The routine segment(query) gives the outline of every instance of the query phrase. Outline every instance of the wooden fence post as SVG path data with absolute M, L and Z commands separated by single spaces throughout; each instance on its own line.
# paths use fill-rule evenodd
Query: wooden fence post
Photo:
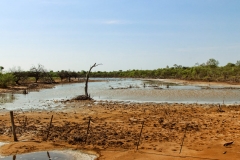
M 140 133 L 139 138 L 137 145 L 137 151 L 138 149 L 138 148 L 140 141 L 143 128 L 144 124 L 144 121 L 142 121 L 142 125 Z
M 18 141 L 17 138 L 15 130 L 15 126 L 14 121 L 13 111 L 10 111 L 11 122 L 12 126 L 12 131 L 14 139 L 14 141 Z
M 49 126 L 47 135 L 46 140 L 47 141 L 49 134 L 52 122 L 53 116 L 53 114 L 50 121 L 50 125 Z
M 86 144 L 88 137 L 90 125 L 91 119 L 91 117 L 89 117 L 88 125 L 86 138 L 85 143 Z
M 27 122 L 27 116 L 25 116 L 24 127 L 24 132 L 26 130 Z
M 180 150 L 179 155 L 181 153 L 184 140 L 186 136 L 186 132 L 187 130 L 188 124 L 186 124 L 185 132 L 183 137 Z

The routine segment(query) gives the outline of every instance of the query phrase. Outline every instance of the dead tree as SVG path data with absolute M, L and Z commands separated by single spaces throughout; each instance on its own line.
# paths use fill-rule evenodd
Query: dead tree
M 14 79 L 16 84 L 18 85 L 22 85 L 20 84 L 28 79 L 28 72 L 22 71 L 20 67 L 16 68 L 17 67 L 14 67 L 10 69 L 10 72 L 14 75 L 15 79 Z
M 30 70 L 30 76 L 34 77 L 35 79 L 35 83 L 37 83 L 39 79 L 43 77 L 43 73 L 44 69 L 43 65 L 39 64 L 37 65 L 39 66 L 34 67 L 36 66 L 32 66 Z
M 93 66 L 92 65 L 86 75 L 85 89 L 85 96 L 89 98 L 90 98 L 90 95 L 88 93 L 88 82 L 90 73 L 92 69 L 93 68 L 99 66 L 97 65 L 102 65 L 100 64 L 96 64 L 96 62 Z
M 99 65 L 102 65 L 100 64 L 96 64 L 96 63 L 92 66 L 91 66 L 89 70 L 86 74 L 85 89 L 84 87 L 85 93 L 85 95 L 80 95 L 73 98 L 72 100 L 91 100 L 90 94 L 88 94 L 88 84 L 90 73 L 92 69 L 93 68 Z

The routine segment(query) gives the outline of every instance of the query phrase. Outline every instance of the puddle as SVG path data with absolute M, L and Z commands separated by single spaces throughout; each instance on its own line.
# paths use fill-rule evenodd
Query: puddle
M 97 158 L 97 156 L 92 154 L 88 154 L 78 151 L 67 150 L 65 151 L 48 151 L 36 152 L 24 154 L 15 155 L 11 156 L 3 157 L 1 158 L 0 156 L 0 159 L 5 160 L 93 160 Z

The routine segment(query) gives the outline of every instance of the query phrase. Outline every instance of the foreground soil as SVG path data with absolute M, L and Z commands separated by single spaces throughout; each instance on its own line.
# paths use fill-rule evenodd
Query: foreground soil
M 164 159 L 168 160 L 173 159 L 183 159 L 187 160 L 198 159 L 207 159 L 211 160 L 222 159 L 240 159 L 240 105 L 223 106 L 207 104 L 172 104 L 164 103 L 160 104 L 152 103 L 125 103 L 115 102 L 73 101 L 63 102 L 67 105 L 65 110 L 57 110 L 48 111 L 44 110 L 30 111 L 15 111 L 14 114 L 18 142 L 13 142 L 10 118 L 9 113 L 0 113 L 0 142 L 8 142 L 0 148 L 1 155 L 12 155 L 29 152 L 37 151 L 63 149 L 69 148 L 79 150 L 90 151 L 99 155 L 99 159 L 108 160 L 130 160 L 135 159 L 139 160 L 146 159 Z M 50 120 L 53 115 L 52 124 L 50 128 Z

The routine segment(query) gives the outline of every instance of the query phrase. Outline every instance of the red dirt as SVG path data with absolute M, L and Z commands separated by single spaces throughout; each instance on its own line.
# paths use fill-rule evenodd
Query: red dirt
M 110 160 L 135 159 L 139 160 L 146 159 L 166 159 L 166 160 L 183 158 L 188 160 L 197 159 L 238 159 L 240 156 L 240 125 L 240 105 L 222 106 L 224 112 L 220 112 L 217 105 L 183 104 L 171 104 L 139 103 L 125 104 L 113 102 L 101 102 L 96 104 L 91 101 L 71 101 L 66 103 L 66 109 L 61 111 L 46 111 L 42 110 L 31 112 L 16 112 L 14 113 L 18 142 L 12 142 L 12 133 L 9 129 L 11 124 L 9 113 L 2 113 L 0 116 L 0 142 L 11 142 L 0 148 L 1 155 L 10 155 L 35 151 L 69 148 L 83 150 L 94 151 L 100 155 L 99 159 Z M 53 124 L 47 141 L 44 141 L 52 114 L 53 116 Z M 144 124 L 138 151 L 136 150 L 140 132 L 144 120 Z M 91 117 L 90 129 L 86 142 L 86 136 L 88 125 L 89 117 Z M 234 141 L 232 145 L 226 146 L 223 144 Z M 184 142 L 183 138 L 186 131 Z M 183 146 L 181 151 L 182 140 Z

